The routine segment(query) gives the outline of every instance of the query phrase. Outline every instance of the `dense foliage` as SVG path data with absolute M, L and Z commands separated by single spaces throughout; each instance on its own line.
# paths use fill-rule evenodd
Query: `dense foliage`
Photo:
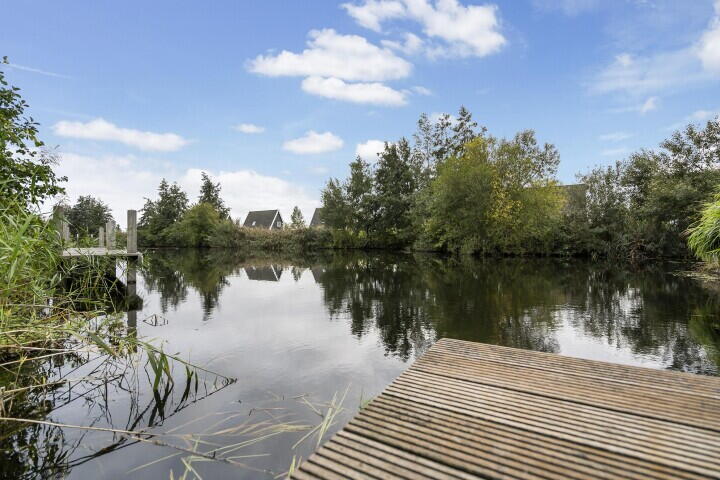
M 579 175 L 580 185 L 561 186 L 555 178 L 560 156 L 552 144 L 539 145 L 532 130 L 521 131 L 511 139 L 496 138 L 474 122 L 469 111 L 461 107 L 456 120 L 446 114 L 432 122 L 425 114 L 420 117 L 412 146 L 405 137 L 394 143 L 387 143 L 373 166 L 359 158 L 350 164 L 350 174 L 346 180 L 330 179 L 321 193 L 324 219 L 333 232 L 334 245 L 340 247 L 383 247 L 424 249 L 485 254 L 553 254 L 616 257 L 636 260 L 687 255 L 685 232 L 698 218 L 702 204 L 710 199 L 720 181 L 720 122 L 711 120 L 704 128 L 691 125 L 662 142 L 659 150 L 641 150 L 624 161 Z
M 12 204 L 35 205 L 44 199 L 65 192 L 59 184 L 67 179 L 56 176 L 52 169 L 52 164 L 56 162 L 53 153 L 44 149 L 44 143 L 38 139 L 38 124 L 30 117 L 25 116 L 25 110 L 28 106 L 19 93 L 19 88 L 8 84 L 2 70 L 0 70 L 0 207 Z M 0 64 L 8 62 L 6 56 Z
M 80 196 L 75 204 L 67 210 L 66 216 L 69 223 L 70 231 L 73 235 L 84 236 L 93 235 L 97 235 L 99 227 L 104 227 L 107 222 L 113 220 L 112 214 L 109 206 L 100 200 L 88 195 L 86 196 Z

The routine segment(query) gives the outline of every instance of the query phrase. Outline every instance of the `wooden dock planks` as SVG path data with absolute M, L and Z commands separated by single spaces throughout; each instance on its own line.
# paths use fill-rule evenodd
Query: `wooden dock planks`
M 697 479 L 720 478 L 720 378 L 626 366 L 451 339 L 441 339 L 292 474 L 294 479 L 334 479 L 357 478 L 390 479 Z

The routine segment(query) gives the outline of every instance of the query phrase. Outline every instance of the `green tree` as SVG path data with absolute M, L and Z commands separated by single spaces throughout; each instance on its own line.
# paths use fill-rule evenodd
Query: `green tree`
M 157 200 L 146 199 L 138 226 L 139 240 L 142 244 L 152 246 L 168 246 L 168 229 L 181 220 L 188 207 L 189 201 L 186 193 L 175 183 L 171 185 L 163 178 L 158 188 L 158 196 Z
M 306 223 L 302 213 L 297 205 L 295 206 L 291 214 L 291 221 L 290 228 L 295 229 L 302 229 L 306 227 Z
M 547 252 L 551 246 L 554 231 L 562 218 L 563 198 L 553 179 L 559 158 L 553 145 L 538 147 L 532 131 L 518 133 L 512 140 L 498 140 L 490 136 L 479 136 L 467 144 L 461 157 L 450 157 L 439 166 L 437 178 L 432 183 L 428 218 L 423 232 L 434 246 L 456 251 L 490 253 L 523 253 L 527 251 Z
M 350 217 L 351 211 L 346 199 L 342 185 L 338 179 L 331 178 L 321 192 L 321 199 L 323 211 L 323 219 L 327 227 L 337 230 L 343 230 L 350 227 Z
M 24 115 L 28 105 L 20 96 L 19 88 L 9 85 L 4 76 L 4 72 L 0 69 L 0 204 L 6 205 L 12 202 L 19 202 L 26 205 L 34 205 L 49 197 L 65 192 L 60 183 L 66 181 L 67 177 L 57 177 L 51 168 L 56 162 L 56 158 L 52 153 L 44 149 L 44 143 L 38 139 L 38 125 L 32 118 Z M 8 64 L 7 57 L 4 57 L 1 64 Z
M 113 219 L 110 207 L 99 199 L 98 200 L 89 195 L 86 196 L 80 196 L 75 204 L 71 207 L 67 213 L 67 218 L 70 225 L 70 230 L 72 234 L 76 234 L 82 236 L 93 235 L 97 234 L 99 228 L 104 227 L 107 222 Z
M 223 221 L 214 205 L 207 203 L 198 203 L 185 212 L 181 220 L 173 225 L 168 229 L 167 236 L 172 245 L 178 246 L 199 247 L 206 247 L 210 246 L 210 240 L 215 232 L 215 230 Z
M 221 188 L 220 183 L 213 183 L 212 181 L 205 171 L 201 173 L 202 179 L 202 183 L 198 203 L 205 203 L 214 207 L 217 211 L 220 217 L 221 218 L 225 219 L 229 218 L 230 209 L 225 206 L 224 202 L 220 196 Z
M 417 179 L 412 156 L 412 151 L 407 140 L 403 138 L 394 144 L 386 143 L 385 149 L 381 154 L 375 170 L 375 183 L 374 188 L 377 205 L 377 218 L 375 222 L 377 231 L 384 240 L 393 244 L 409 244 L 413 239 L 411 209 L 417 188 Z
M 350 175 L 343 187 L 344 195 L 348 207 L 350 228 L 358 232 L 362 232 L 367 235 L 372 229 L 376 219 L 377 202 L 373 192 L 373 177 L 370 169 L 370 165 L 358 156 L 355 161 L 350 164 Z

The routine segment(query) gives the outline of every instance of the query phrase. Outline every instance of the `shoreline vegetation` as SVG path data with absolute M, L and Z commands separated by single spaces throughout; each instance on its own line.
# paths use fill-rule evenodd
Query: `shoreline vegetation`
M 412 141 L 403 138 L 393 143 L 387 142 L 373 165 L 358 157 L 350 165 L 350 175 L 344 180 L 331 178 L 321 192 L 323 227 L 307 227 L 301 212 L 295 207 L 290 225 L 278 231 L 243 227 L 240 219 L 232 220 L 221 196 L 221 186 L 203 173 L 202 192 L 194 205 L 178 185 L 162 180 L 155 199 L 146 201 L 139 224 L 139 244 L 144 247 L 225 247 L 245 250 L 304 251 L 323 249 L 381 249 L 489 256 L 572 256 L 639 262 L 673 258 L 690 259 L 694 253 L 706 262 L 720 250 L 720 216 L 702 213 L 720 202 L 716 196 L 720 183 L 720 124 L 716 118 L 699 127 L 691 124 L 662 142 L 657 150 L 644 149 L 630 155 L 627 159 L 577 175 L 577 185 L 561 185 L 556 176 L 560 158 L 554 144 L 539 144 L 532 130 L 521 131 L 511 139 L 496 138 L 473 120 L 470 112 L 461 106 L 456 118 L 446 114 L 434 121 L 422 114 Z M 699 246 L 716 245 L 711 253 Z

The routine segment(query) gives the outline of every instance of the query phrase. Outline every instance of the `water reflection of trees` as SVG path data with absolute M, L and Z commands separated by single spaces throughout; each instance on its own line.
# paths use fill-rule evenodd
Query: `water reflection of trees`
M 555 353 L 561 348 L 555 333 L 566 324 L 575 331 L 613 346 L 628 349 L 634 354 L 652 356 L 671 368 L 702 373 L 717 373 L 720 360 L 717 353 L 720 341 L 717 325 L 720 303 L 692 279 L 667 273 L 665 266 L 633 272 L 614 267 L 573 261 L 520 259 L 483 260 L 443 258 L 429 255 L 343 254 L 312 268 L 313 276 L 323 288 L 325 303 L 332 317 L 348 316 L 353 335 L 362 336 L 372 329 L 377 330 L 388 353 L 405 358 L 422 351 L 438 337 L 451 337 Z
M 658 266 L 637 271 L 588 262 L 545 259 L 495 259 L 447 258 L 438 256 L 351 252 L 323 252 L 310 256 L 248 256 L 228 250 L 183 250 L 148 255 L 145 276 L 148 287 L 160 291 L 162 309 L 176 307 L 186 299 L 190 287 L 201 295 L 206 319 L 211 315 L 230 276 L 243 269 L 255 272 L 271 268 L 276 280 L 284 270 L 297 282 L 307 268 L 322 288 L 324 303 L 332 318 L 348 318 L 351 333 L 360 338 L 372 330 L 378 334 L 387 353 L 405 359 L 423 351 L 439 337 L 450 337 L 556 353 L 562 348 L 557 332 L 564 327 L 614 347 L 627 349 L 634 354 L 651 356 L 671 368 L 702 373 L 717 373 L 720 363 L 719 296 L 705 289 L 693 279 L 668 273 L 668 266 Z

